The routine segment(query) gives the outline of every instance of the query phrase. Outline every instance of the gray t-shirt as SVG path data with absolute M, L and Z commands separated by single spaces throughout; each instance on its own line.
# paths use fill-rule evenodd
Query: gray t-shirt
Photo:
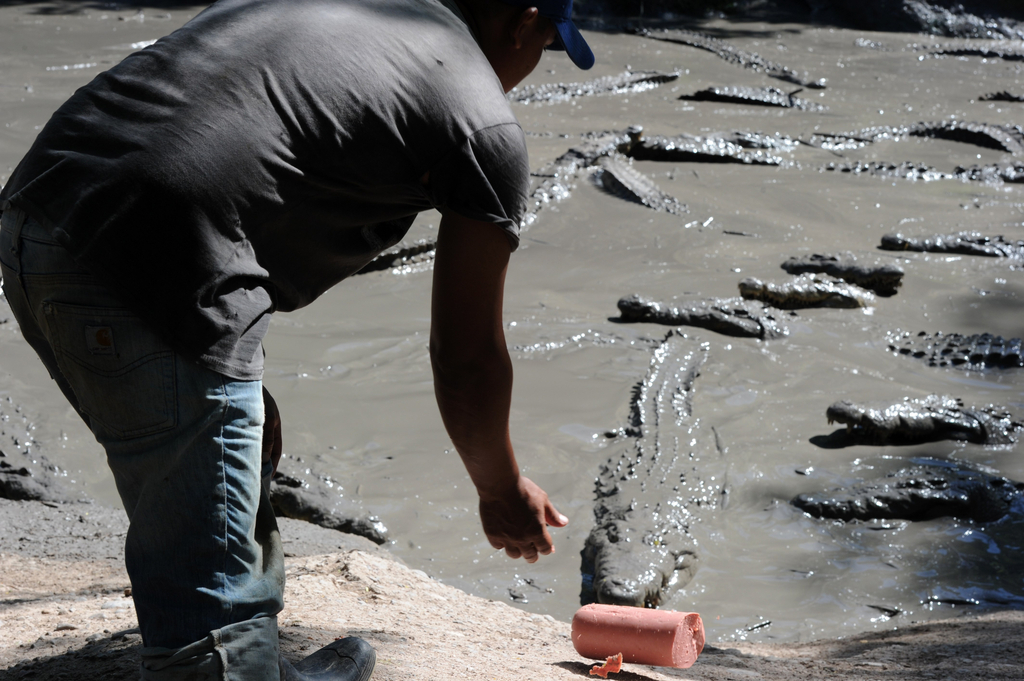
M 515 248 L 530 181 L 525 139 L 497 78 L 465 23 L 439 0 L 220 0 L 179 30 L 125 60 L 78 91 L 53 116 L 0 195 L 29 213 L 178 349 L 208 367 L 237 379 L 254 379 L 263 375 L 261 343 L 272 311 L 301 308 L 402 238 L 418 212 L 432 207 L 500 226 Z

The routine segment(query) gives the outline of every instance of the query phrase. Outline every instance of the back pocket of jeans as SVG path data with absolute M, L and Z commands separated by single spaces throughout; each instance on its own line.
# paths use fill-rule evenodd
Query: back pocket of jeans
M 49 301 L 44 303 L 51 343 L 58 365 L 79 401 L 79 408 L 90 420 L 90 426 L 98 437 L 104 434 L 123 439 L 158 433 L 173 428 L 177 421 L 174 352 L 137 316 L 126 309 L 83 306 Z

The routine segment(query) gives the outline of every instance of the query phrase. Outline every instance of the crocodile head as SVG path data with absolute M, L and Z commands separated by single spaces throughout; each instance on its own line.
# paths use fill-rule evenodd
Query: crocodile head
M 744 298 L 756 298 L 760 296 L 765 289 L 765 284 L 757 278 L 749 277 L 740 281 L 738 285 L 740 294 Z
M 880 248 L 884 250 L 907 250 L 909 246 L 909 241 L 901 234 L 887 234 L 882 237 Z
M 838 423 L 846 425 L 848 430 L 858 427 L 873 427 L 878 420 L 877 410 L 872 409 L 843 399 L 834 403 L 827 408 L 826 415 L 829 424 Z
M 638 295 L 634 294 L 621 298 L 617 303 L 622 319 L 626 321 L 642 319 L 651 313 L 660 311 L 661 307 L 659 303 L 645 299 Z
M 626 536 L 633 533 L 613 522 L 594 529 L 588 538 L 583 552 L 585 565 L 592 566 L 594 597 L 598 603 L 639 607 L 656 607 L 667 601 L 673 590 L 690 582 L 696 570 L 696 554 L 688 548 L 678 547 L 673 551 L 665 543 L 638 541 L 625 541 Z

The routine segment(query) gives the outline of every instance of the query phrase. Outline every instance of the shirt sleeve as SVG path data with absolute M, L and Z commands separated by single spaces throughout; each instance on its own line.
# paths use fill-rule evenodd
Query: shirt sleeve
M 443 215 L 448 210 L 470 219 L 496 224 L 506 232 L 513 250 L 518 247 L 521 222 L 525 213 L 529 188 L 529 169 L 525 135 L 517 123 L 508 123 L 485 128 L 476 132 L 449 153 L 431 170 L 428 193 L 433 204 Z

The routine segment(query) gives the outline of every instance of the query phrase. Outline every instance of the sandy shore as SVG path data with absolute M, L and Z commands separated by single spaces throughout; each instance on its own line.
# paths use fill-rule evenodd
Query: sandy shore
M 295 660 L 338 637 L 355 634 L 371 642 L 378 652 L 377 681 L 416 679 L 566 679 L 587 677 L 592 664 L 573 651 L 568 623 L 519 610 L 505 603 L 474 597 L 409 568 L 367 540 L 283 518 L 282 529 L 287 557 L 286 607 L 280 616 L 282 649 Z M 122 512 L 91 504 L 0 501 L 0 632 L 0 679 L 120 680 L 137 678 L 139 635 L 120 548 L 127 525 Z M 692 669 L 679 670 L 630 665 L 611 677 L 631 681 L 770 679 L 928 679 L 951 678 L 1021 679 L 1024 666 L 1024 612 L 1009 611 L 909 626 L 837 640 L 784 644 L 710 644 Z

